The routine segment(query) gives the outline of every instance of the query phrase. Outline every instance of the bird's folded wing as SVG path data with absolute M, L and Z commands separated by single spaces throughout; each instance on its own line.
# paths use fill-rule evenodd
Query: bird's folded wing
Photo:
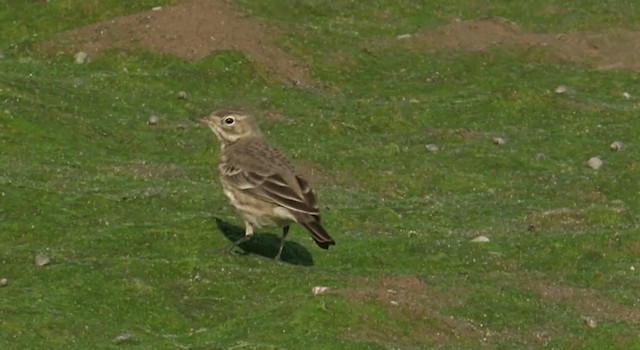
M 245 170 L 243 171 L 233 171 L 225 172 L 224 177 L 238 189 L 254 195 L 273 203 L 294 211 L 313 215 L 317 215 L 319 211 L 316 203 L 316 199 L 308 183 L 303 179 L 296 175 L 291 175 L 288 180 L 276 173 L 264 174 Z

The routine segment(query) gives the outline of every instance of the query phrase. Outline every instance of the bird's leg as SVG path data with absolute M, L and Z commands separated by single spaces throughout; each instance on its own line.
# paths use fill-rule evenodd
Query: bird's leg
M 280 261 L 282 250 L 283 252 L 284 243 L 290 227 L 289 228 L 289 225 L 283 227 L 283 231 L 280 244 L 277 255 L 276 255 L 274 259 L 277 261 Z
M 253 225 L 246 221 L 245 222 L 245 235 L 241 238 L 230 244 L 224 251 L 230 253 L 231 253 L 234 248 L 242 243 L 243 243 L 251 239 L 253 235 Z

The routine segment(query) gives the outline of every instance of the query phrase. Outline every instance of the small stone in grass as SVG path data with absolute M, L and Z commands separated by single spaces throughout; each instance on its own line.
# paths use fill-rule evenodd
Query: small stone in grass
M 89 55 L 85 52 L 81 51 L 79 52 L 78 52 L 74 55 L 75 63 L 80 64 L 86 63 L 85 62 L 86 60 L 88 56 Z
M 623 92 L 622 96 L 626 99 L 630 99 L 631 97 L 631 95 L 627 92 Z
M 439 146 L 438 146 L 435 144 L 428 144 L 425 146 L 427 150 L 431 152 L 435 152 L 439 151 Z
M 596 328 L 597 326 L 597 321 L 592 317 L 584 316 L 586 317 L 582 317 L 583 320 L 586 325 L 590 328 Z
M 560 85 L 556 87 L 555 92 L 559 94 L 566 93 L 568 89 L 567 86 L 563 85 Z
M 117 336 L 114 340 L 115 343 L 122 343 L 130 341 L 133 337 L 130 333 L 125 332 Z
M 159 122 L 160 118 L 159 117 L 155 115 L 151 115 L 148 120 L 148 125 L 155 125 Z
M 595 170 L 599 169 L 603 164 L 603 161 L 598 157 L 591 157 L 587 162 L 587 166 Z
M 623 150 L 624 146 L 625 145 L 621 142 L 619 141 L 615 141 L 610 145 L 610 149 L 613 151 L 619 151 Z
M 500 137 L 494 137 L 493 139 L 493 143 L 497 145 L 502 145 L 506 144 L 506 140 L 504 138 Z
M 314 296 L 326 293 L 329 289 L 329 287 L 321 286 L 316 286 L 312 288 L 312 293 Z
M 186 92 L 185 91 L 181 91 L 177 93 L 178 100 L 179 99 L 187 99 L 188 96 Z
M 48 254 L 42 253 L 40 253 L 35 256 L 34 261 L 37 266 L 45 266 L 50 264 L 51 263 L 51 259 Z
M 483 243 L 490 242 L 490 239 L 487 237 L 483 235 L 481 235 L 471 240 L 471 242 L 479 243 Z
M 8 284 L 8 279 L 6 278 L 0 278 L 0 287 L 6 287 Z

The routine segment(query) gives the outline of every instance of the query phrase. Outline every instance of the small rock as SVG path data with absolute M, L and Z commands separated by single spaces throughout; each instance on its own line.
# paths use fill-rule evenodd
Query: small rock
M 622 95 L 625 99 L 630 99 L 631 97 L 631 95 L 627 92 L 623 92 Z
M 597 326 L 597 321 L 592 317 L 591 317 L 585 316 L 587 317 L 582 317 L 582 318 L 586 325 L 590 328 L 596 328 Z
M 326 293 L 329 289 L 329 287 L 321 286 L 316 286 L 312 288 L 312 293 L 314 296 Z
M 391 300 L 390 303 L 391 304 L 395 306 L 398 306 L 399 304 L 399 302 L 394 300 Z
M 587 162 L 587 166 L 595 170 L 599 169 L 603 164 L 603 161 L 598 157 L 591 157 Z
M 51 259 L 48 254 L 42 253 L 40 253 L 35 256 L 34 261 L 37 266 L 45 266 L 50 264 L 51 263 Z
M 427 150 L 434 153 L 439 151 L 439 146 L 438 146 L 435 144 L 428 144 L 425 146 Z
M 160 11 L 162 8 L 162 6 L 155 6 L 157 7 L 153 7 L 152 10 L 153 11 Z
M 490 242 L 490 239 L 487 237 L 483 235 L 481 235 L 471 240 L 471 242 L 482 243 Z
M 411 38 L 413 36 L 410 34 L 401 34 L 396 37 L 397 40 L 402 40 Z
M 0 278 L 0 287 L 6 287 L 8 284 L 8 279 L 6 278 Z
M 635 271 L 635 267 L 633 265 L 631 266 L 630 267 L 630 271 Z
M 623 150 L 624 146 L 625 145 L 621 142 L 619 141 L 615 141 L 610 145 L 610 149 L 613 151 L 619 151 Z
M 117 343 L 123 343 L 132 340 L 133 336 L 129 333 L 125 332 L 115 337 L 114 342 Z
M 187 99 L 188 96 L 186 92 L 185 91 L 181 91 L 177 93 L 178 100 L 179 99 Z
M 160 118 L 156 115 L 151 115 L 148 120 L 147 123 L 149 125 L 155 125 L 159 122 Z
M 88 54 L 85 52 L 81 51 L 79 52 L 78 52 L 74 55 L 75 63 L 80 64 L 86 63 L 85 62 L 88 57 Z
M 494 137 L 493 139 L 493 143 L 497 145 L 502 145 L 506 144 L 506 140 L 504 138 L 500 137 Z
M 560 85 L 556 87 L 554 91 L 558 94 L 566 93 L 568 89 L 567 86 L 563 85 Z

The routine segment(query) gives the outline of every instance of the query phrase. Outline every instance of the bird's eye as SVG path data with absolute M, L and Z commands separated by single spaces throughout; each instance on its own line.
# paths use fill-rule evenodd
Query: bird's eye
M 234 123 L 235 121 L 236 120 L 232 117 L 228 117 L 226 118 L 225 118 L 224 122 L 228 125 L 230 125 Z

